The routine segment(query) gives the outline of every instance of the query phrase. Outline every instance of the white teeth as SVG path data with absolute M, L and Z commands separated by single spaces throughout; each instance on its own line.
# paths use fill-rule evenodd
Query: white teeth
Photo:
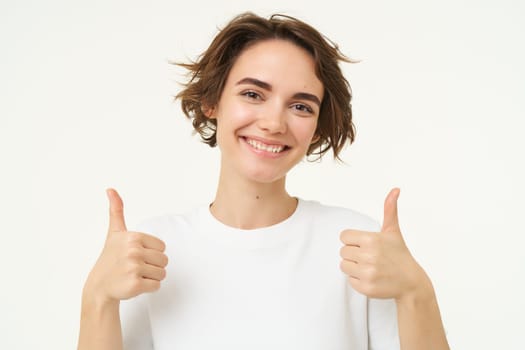
M 286 146 L 278 145 L 267 145 L 258 141 L 251 139 L 246 138 L 247 143 L 251 145 L 253 147 L 259 150 L 267 151 L 268 152 L 277 153 L 281 152 L 284 148 Z

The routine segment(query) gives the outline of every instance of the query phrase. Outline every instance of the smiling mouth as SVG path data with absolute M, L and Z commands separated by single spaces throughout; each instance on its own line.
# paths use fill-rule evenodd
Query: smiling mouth
M 246 142 L 248 144 L 255 149 L 262 151 L 278 154 L 290 148 L 289 146 L 283 145 L 277 145 L 267 144 L 260 141 L 248 138 L 247 137 L 243 137 L 243 138 Z

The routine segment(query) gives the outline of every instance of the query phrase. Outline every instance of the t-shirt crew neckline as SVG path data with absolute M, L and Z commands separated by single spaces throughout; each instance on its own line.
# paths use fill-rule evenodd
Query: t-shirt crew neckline
M 288 240 L 301 233 L 299 228 L 306 222 L 306 212 L 307 202 L 297 197 L 297 206 L 294 212 L 287 218 L 275 224 L 265 227 L 250 229 L 242 229 L 229 226 L 215 218 L 211 212 L 209 206 L 205 206 L 201 207 L 198 213 L 198 217 L 201 234 L 208 239 L 212 239 L 218 243 L 231 244 L 240 244 L 257 245 L 262 244 L 266 245 Z

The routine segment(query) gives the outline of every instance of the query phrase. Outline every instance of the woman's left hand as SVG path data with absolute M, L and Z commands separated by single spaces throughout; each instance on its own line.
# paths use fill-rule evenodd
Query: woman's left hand
M 384 221 L 380 232 L 370 232 L 354 230 L 345 230 L 341 232 L 340 238 L 344 245 L 339 252 L 343 260 L 340 265 L 343 272 L 347 274 L 352 287 L 359 292 L 371 298 L 393 298 L 399 301 L 407 297 L 421 295 L 433 291 L 431 283 L 425 272 L 412 256 L 405 243 L 399 225 L 397 207 L 397 201 L 400 191 L 396 188 L 391 190 L 386 198 L 384 206 Z

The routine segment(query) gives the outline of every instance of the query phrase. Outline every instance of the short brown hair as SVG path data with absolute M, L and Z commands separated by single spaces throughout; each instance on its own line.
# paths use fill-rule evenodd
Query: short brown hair
M 343 75 L 339 66 L 339 61 L 353 62 L 340 52 L 338 46 L 309 25 L 295 18 L 275 13 L 267 19 L 248 12 L 236 16 L 218 33 L 207 50 L 200 55 L 197 61 L 189 63 L 175 63 L 188 70 L 189 79 L 184 88 L 176 97 L 181 99 L 181 106 L 184 113 L 192 122 L 195 131 L 199 133 L 203 141 L 212 147 L 216 146 L 216 120 L 206 117 L 205 112 L 208 108 L 217 106 L 229 73 L 237 58 L 245 48 L 259 42 L 271 39 L 280 39 L 289 41 L 307 50 L 314 57 L 316 74 L 325 89 L 315 134 L 317 138 L 307 151 L 307 155 L 313 154 L 320 157 L 332 147 L 334 158 L 339 159 L 339 154 L 346 142 L 353 143 L 355 135 L 355 128 L 352 121 L 351 96 L 350 85 Z

